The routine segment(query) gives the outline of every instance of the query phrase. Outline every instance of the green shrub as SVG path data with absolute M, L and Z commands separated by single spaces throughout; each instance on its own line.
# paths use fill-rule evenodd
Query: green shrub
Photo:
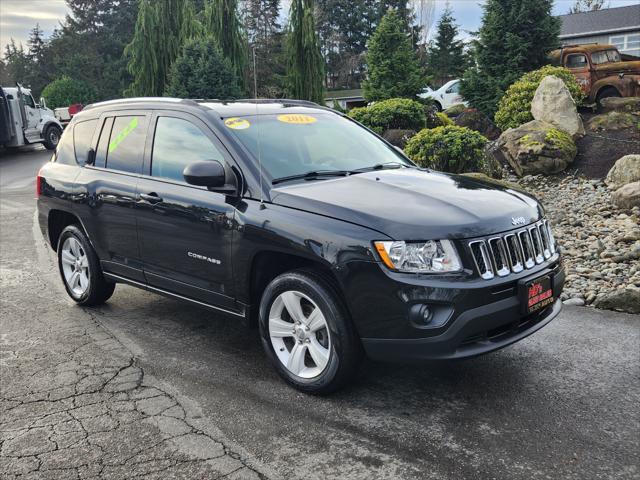
M 499 101 L 498 110 L 495 116 L 495 123 L 503 131 L 509 128 L 515 128 L 534 119 L 531 114 L 531 104 L 537 88 L 544 77 L 551 75 L 555 76 L 563 80 L 577 105 L 581 104 L 585 97 L 584 93 L 571 72 L 566 68 L 547 65 L 537 70 L 525 74 L 517 81 L 513 83 Z
M 73 79 L 67 76 L 63 76 L 48 84 L 42 91 L 42 95 L 46 100 L 48 107 L 53 109 L 61 107 L 66 107 L 73 104 L 80 103 L 85 105 L 96 100 L 96 92 L 90 85 L 80 80 Z
M 452 126 L 444 126 L 431 129 L 423 129 L 415 136 L 409 140 L 404 152 L 415 162 L 421 166 L 452 173 L 485 171 L 487 166 L 484 150 L 487 139 L 480 134 L 464 127 Z
M 446 114 L 442 112 L 437 112 L 436 115 L 440 120 L 443 126 L 455 125 L 452 119 Z
M 355 108 L 349 112 L 349 116 L 377 133 L 381 135 L 387 130 L 392 129 L 419 130 L 425 127 L 426 117 L 423 105 L 416 101 L 408 99 L 399 98 L 395 98 L 375 103 L 369 107 Z

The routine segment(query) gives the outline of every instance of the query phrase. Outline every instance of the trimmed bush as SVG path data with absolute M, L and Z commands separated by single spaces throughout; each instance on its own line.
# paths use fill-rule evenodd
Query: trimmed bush
M 517 81 L 512 84 L 501 99 L 498 106 L 498 110 L 495 116 L 495 123 L 503 131 L 509 128 L 514 128 L 533 120 L 531 112 L 531 104 L 536 91 L 543 78 L 549 75 L 553 75 L 563 80 L 577 105 L 581 104 L 585 97 L 585 95 L 572 73 L 566 68 L 547 65 L 537 70 L 525 74 Z
M 62 107 L 66 107 L 70 105 L 80 103 L 85 105 L 96 100 L 96 91 L 88 84 L 80 80 L 73 79 L 67 76 L 63 76 L 48 84 L 42 91 L 42 96 L 46 99 L 48 107 L 52 109 Z
M 456 173 L 485 171 L 487 166 L 484 150 L 487 139 L 478 133 L 464 127 L 452 126 L 442 126 L 437 128 L 421 130 L 417 135 L 410 139 L 404 151 L 418 165 L 445 172 Z
M 467 108 L 464 104 L 460 103 L 459 104 L 455 104 L 450 107 L 444 111 L 445 114 L 450 117 L 455 117 L 461 114 Z
M 454 125 L 454 122 L 449 116 L 442 112 L 437 112 L 436 115 L 441 122 L 443 127 L 444 126 Z
M 419 130 L 425 127 L 426 121 L 426 117 L 423 105 L 419 102 L 408 99 L 396 98 L 375 103 L 369 107 L 355 108 L 348 113 L 350 117 L 366 126 L 377 133 L 381 135 L 387 130 L 392 129 Z

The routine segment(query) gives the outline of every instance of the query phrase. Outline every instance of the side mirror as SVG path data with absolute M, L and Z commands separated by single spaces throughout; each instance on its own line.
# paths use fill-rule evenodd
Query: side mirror
M 39 104 L 40 108 L 45 109 L 47 108 L 46 101 L 44 97 L 41 97 L 40 100 Z
M 236 192 L 236 186 L 232 183 L 228 183 L 225 168 L 218 160 L 211 160 L 209 161 L 203 161 L 195 162 L 185 167 L 183 174 L 185 181 L 189 184 L 197 186 L 205 186 L 210 190 L 215 192 L 227 194 L 232 194 Z

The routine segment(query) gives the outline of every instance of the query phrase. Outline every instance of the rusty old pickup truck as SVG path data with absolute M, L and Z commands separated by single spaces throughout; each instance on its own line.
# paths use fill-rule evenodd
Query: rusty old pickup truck
M 586 44 L 565 46 L 550 53 L 550 59 L 552 64 L 565 67 L 572 72 L 581 86 L 588 98 L 588 102 L 599 104 L 602 99 L 608 97 L 625 97 L 640 96 L 640 58 L 627 55 L 620 54 L 615 46 L 603 44 Z

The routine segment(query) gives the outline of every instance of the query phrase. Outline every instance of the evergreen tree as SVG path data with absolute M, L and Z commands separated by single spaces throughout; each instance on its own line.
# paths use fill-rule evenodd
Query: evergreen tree
M 391 8 L 383 18 L 368 44 L 367 62 L 368 66 L 368 78 L 363 82 L 364 96 L 368 101 L 378 101 L 391 98 L 400 97 L 414 98 L 424 87 L 425 79 L 420 63 L 412 43 L 412 35 L 408 28 L 407 21 Z
M 27 43 L 27 57 L 29 61 L 28 71 L 24 79 L 19 80 L 32 89 L 32 93 L 36 98 L 41 93 L 43 88 L 49 81 L 49 69 L 46 63 L 47 59 L 46 54 L 47 45 L 43 39 L 43 32 L 38 23 L 31 31 Z
M 172 66 L 165 95 L 182 98 L 198 98 L 227 100 L 240 97 L 242 93 L 237 76 L 229 60 L 222 55 L 215 41 L 212 37 L 188 40 L 183 48 L 181 53 Z
M 437 25 L 437 34 L 435 40 L 428 49 L 428 72 L 436 81 L 438 85 L 445 84 L 448 80 L 462 76 L 468 65 L 468 61 L 464 51 L 464 45 L 462 41 L 457 39 L 458 33 L 458 28 L 452 15 L 451 9 L 447 6 Z
M 135 96 L 161 96 L 165 90 L 166 83 L 171 66 L 177 57 L 184 42 L 197 33 L 198 29 L 195 24 L 194 9 L 190 0 L 165 0 L 157 2 L 150 0 L 140 0 L 133 39 L 127 46 L 124 52 L 128 60 L 128 69 L 134 80 L 127 89 L 125 94 Z
M 547 53 L 559 45 L 560 20 L 551 14 L 553 0 L 487 0 L 483 7 L 484 11 L 478 39 L 474 43 L 475 59 L 477 67 L 466 71 L 462 84 L 461 95 L 474 106 L 492 117 L 495 113 L 498 102 L 508 87 L 524 73 L 547 64 Z
M 576 0 L 573 6 L 570 8 L 569 13 L 572 14 L 585 12 L 592 11 L 596 11 L 600 10 L 605 7 L 605 0 Z
M 17 45 L 12 37 L 10 41 L 5 47 L 4 62 L 5 60 L 5 74 L 6 78 L 4 84 L 13 86 L 16 82 L 23 83 L 30 72 L 30 60 L 28 54 L 21 43 Z
M 323 61 L 320 49 L 318 36 L 316 32 L 314 14 L 314 0 L 292 0 L 289 17 L 289 24 L 286 42 L 287 54 L 287 86 L 288 94 L 293 98 L 313 101 L 319 103 L 323 103 Z
M 246 84 L 246 79 L 248 59 L 248 46 L 246 33 L 239 18 L 237 0 L 211 0 L 205 5 L 204 16 L 204 24 L 206 31 L 210 33 L 219 46 L 223 54 L 231 63 L 244 89 Z
M 285 69 L 282 48 L 282 28 L 278 21 L 280 12 L 279 5 L 279 0 L 246 0 L 242 12 L 242 17 L 247 33 L 249 44 L 249 53 L 251 57 L 255 49 L 256 59 L 256 68 L 254 73 L 253 64 L 250 60 L 248 88 L 254 96 L 254 86 L 257 86 L 257 96 L 270 98 L 282 96 L 284 91 L 283 80 Z

